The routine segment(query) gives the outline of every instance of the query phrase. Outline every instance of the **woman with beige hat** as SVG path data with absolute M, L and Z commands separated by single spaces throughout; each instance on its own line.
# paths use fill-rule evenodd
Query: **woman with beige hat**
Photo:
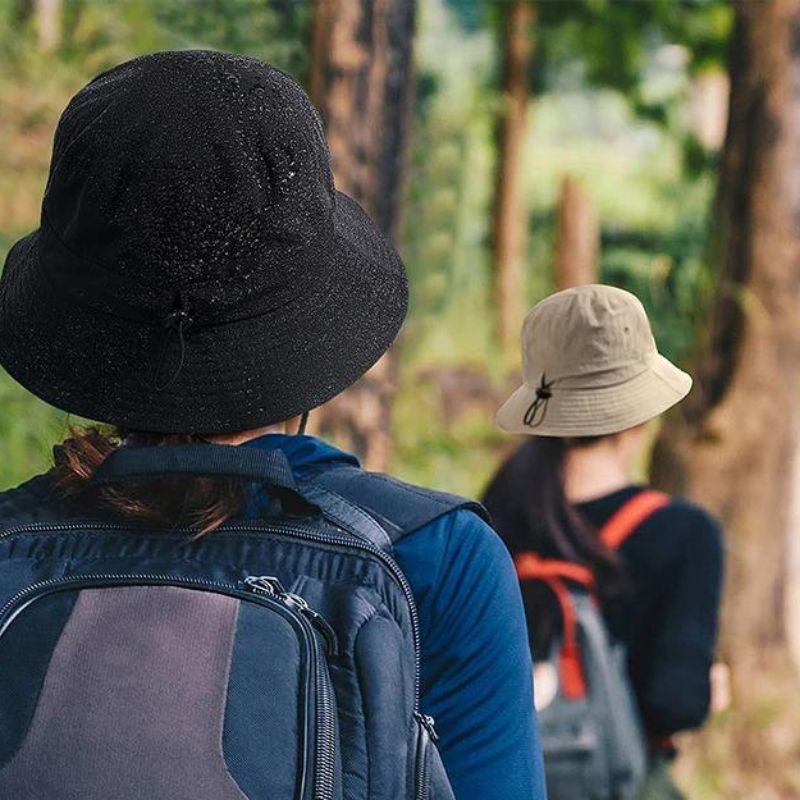
M 675 751 L 671 738 L 676 732 L 700 726 L 707 716 L 710 702 L 710 672 L 715 644 L 723 560 L 720 530 L 716 522 L 698 507 L 634 483 L 630 476 L 644 442 L 645 425 L 681 400 L 690 391 L 692 379 L 658 353 L 644 308 L 634 295 L 610 286 L 587 285 L 556 293 L 536 305 L 526 318 L 522 333 L 524 381 L 497 413 L 497 423 L 507 432 L 531 436 L 500 469 L 486 492 L 485 502 L 515 559 L 525 601 L 533 656 L 543 658 L 567 627 L 551 585 L 529 570 L 530 564 L 568 564 L 568 575 L 560 585 L 573 590 L 582 581 L 599 600 L 610 641 L 625 645 L 628 674 L 649 745 L 650 763 L 643 798 L 680 797 L 666 770 Z

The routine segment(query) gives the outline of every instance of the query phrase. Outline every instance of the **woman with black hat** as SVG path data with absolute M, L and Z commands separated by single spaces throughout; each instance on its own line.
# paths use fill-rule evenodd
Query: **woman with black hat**
M 98 76 L 72 99 L 59 123 L 39 229 L 12 247 L 0 284 L 0 362 L 21 385 L 58 408 L 111 426 L 78 430 L 57 449 L 52 471 L 0 497 L 0 593 L 8 607 L 93 569 L 91 589 L 80 590 L 60 634 L 49 631 L 69 592 L 52 597 L 58 609 L 40 618 L 41 641 L 19 681 L 0 641 L 2 682 L 17 689 L 13 703 L 0 691 L 0 748 L 0 790 L 22 797 L 114 797 L 170 796 L 219 797 L 197 776 L 231 746 L 258 741 L 265 760 L 287 737 L 272 732 L 276 714 L 262 712 L 244 739 L 228 728 L 231 718 L 274 692 L 230 665 L 225 726 L 206 743 L 213 757 L 185 769 L 200 727 L 184 719 L 188 710 L 204 708 L 215 684 L 178 706 L 173 692 L 153 695 L 155 677 L 134 686 L 128 672 L 146 656 L 169 677 L 187 665 L 141 644 L 150 615 L 189 651 L 200 645 L 213 615 L 187 610 L 176 629 L 169 592 L 139 617 L 130 611 L 133 594 L 107 588 L 119 571 L 185 571 L 181 584 L 220 586 L 261 547 L 277 554 L 239 583 L 281 601 L 322 630 L 339 711 L 337 727 L 312 725 L 321 737 L 307 757 L 323 758 L 314 797 L 409 797 L 404 767 L 382 774 L 364 765 L 401 758 L 417 796 L 452 797 L 435 768 L 429 745 L 435 716 L 441 757 L 457 798 L 529 800 L 543 796 L 523 612 L 511 560 L 475 505 L 360 472 L 355 458 L 301 432 L 306 415 L 361 377 L 392 344 L 407 311 L 406 277 L 399 256 L 354 201 L 335 190 L 320 120 L 300 87 L 284 73 L 254 59 L 213 52 L 167 52 L 141 57 Z M 392 739 L 395 696 L 408 697 L 413 685 L 419 688 L 414 744 Z M 416 620 L 411 630 L 422 652 L 416 679 L 403 672 L 412 640 L 379 638 L 380 626 Z M 247 788 L 240 757 L 213 773 L 237 797 L 284 797 Z M 367 634 L 351 640 L 343 620 L 372 607 L 381 591 L 388 597 Z M 125 635 L 109 647 L 97 598 L 114 596 Z M 81 708 L 65 713 L 58 700 L 89 671 Z M 19 641 L 43 601 L 29 602 L 8 624 Z M 378 673 L 351 668 L 396 646 L 399 654 Z M 275 577 L 301 551 L 305 559 L 288 592 Z M 153 718 L 130 742 L 121 732 L 147 709 Z M 265 522 L 283 527 L 275 540 L 248 528 Z M 193 660 L 212 669 L 218 650 L 213 646 Z M 308 600 L 314 596 L 324 612 L 311 615 Z M 295 758 L 290 747 L 269 768 Z M 326 671 L 317 664 L 318 690 L 324 689 Z M 409 589 L 410 613 L 396 598 Z M 331 744 L 325 732 L 342 738 L 341 752 Z M 319 694 L 317 714 L 332 706 Z M 235 693 L 250 685 L 244 706 Z M 242 606 L 241 589 L 226 591 Z

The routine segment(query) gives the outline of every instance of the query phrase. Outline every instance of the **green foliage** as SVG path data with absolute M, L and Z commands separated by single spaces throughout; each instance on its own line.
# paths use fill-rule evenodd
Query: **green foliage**
M 0 440 L 3 456 L 0 460 L 0 487 L 11 486 L 30 476 L 46 469 L 51 460 L 50 452 L 53 444 L 61 439 L 66 429 L 66 418 L 26 392 L 0 370 Z
M 164 49 L 211 48 L 251 54 L 268 60 L 296 75 L 303 76 L 307 69 L 306 33 L 310 17 L 310 5 L 304 0 L 147 0 L 62 0 L 61 40 L 57 53 L 43 56 L 36 47 L 33 5 L 19 0 L 0 0 L 0 54 L 6 67 L 23 74 L 29 65 L 22 53 L 27 53 L 50 68 L 67 64 L 80 74 L 89 77 L 102 69 L 139 54 Z
M 551 274 L 556 219 L 554 210 L 562 177 L 567 173 L 580 180 L 592 199 L 601 227 L 601 279 L 632 290 L 641 297 L 651 314 L 659 343 L 669 356 L 680 360 L 689 354 L 698 300 L 709 291 L 710 274 L 704 262 L 708 210 L 715 181 L 711 173 L 687 174 L 683 167 L 682 141 L 663 128 L 641 120 L 615 92 L 583 91 L 546 95 L 535 106 L 527 174 L 533 210 L 529 240 L 533 300 L 551 288 L 540 276 Z
M 565 69 L 577 62 L 582 66 L 582 76 L 589 85 L 617 89 L 634 96 L 646 77 L 653 52 L 662 45 L 679 45 L 692 54 L 692 71 L 724 66 L 732 16 L 731 4 L 722 0 L 545 0 L 538 3 L 538 72 L 548 80 L 545 86 L 558 86 Z
M 492 38 L 483 30 L 466 35 L 452 25 L 452 19 L 442 7 L 432 3 L 422 7 L 421 34 L 416 45 L 420 91 L 418 98 L 408 181 L 408 199 L 401 245 L 411 279 L 413 313 L 406 347 L 410 360 L 451 361 L 454 353 L 469 350 L 475 359 L 487 356 L 490 317 L 486 304 L 488 288 L 488 247 L 493 159 L 490 145 L 493 91 L 486 81 L 494 55 Z M 468 328 L 458 322 L 460 318 L 471 313 L 473 318 Z M 473 314 L 475 307 L 483 307 L 480 315 Z M 424 356 L 417 345 L 424 347 Z
M 674 135 L 683 136 L 681 111 L 686 99 L 687 79 L 704 71 L 725 69 L 733 15 L 731 0 L 528 0 L 536 11 L 535 44 L 530 80 L 535 96 L 586 88 L 611 89 L 621 94 L 640 118 L 670 128 Z M 512 0 L 448 0 L 448 5 L 467 32 L 473 32 L 483 21 L 500 43 L 507 14 L 515 4 Z M 686 137 L 687 162 L 690 169 L 696 169 L 705 163 L 692 140 Z
M 665 44 L 678 44 L 692 54 L 691 72 L 696 72 L 725 66 L 733 15 L 730 0 L 526 0 L 533 5 L 536 13 L 535 50 L 536 56 L 531 77 L 538 93 L 555 90 L 569 83 L 574 88 L 577 83 L 618 90 L 633 98 L 646 75 L 654 49 Z M 506 15 L 515 4 L 514 0 L 447 0 L 455 18 L 467 33 L 486 25 L 500 38 Z
M 161 29 L 173 39 L 172 47 L 193 47 L 198 46 L 251 54 L 265 59 L 301 78 L 307 74 L 308 51 L 305 45 L 306 31 L 310 18 L 310 5 L 296 0 L 188 0 L 182 3 L 165 3 L 158 0 L 149 0 L 150 11 Z
M 539 3 L 538 31 L 534 83 L 540 92 L 557 91 L 578 86 L 612 89 L 623 94 L 637 117 L 668 128 L 672 135 L 684 139 L 687 170 L 696 170 L 706 164 L 698 142 L 684 130 L 683 111 L 691 78 L 700 72 L 725 69 L 733 8 L 726 0 L 546 0 Z

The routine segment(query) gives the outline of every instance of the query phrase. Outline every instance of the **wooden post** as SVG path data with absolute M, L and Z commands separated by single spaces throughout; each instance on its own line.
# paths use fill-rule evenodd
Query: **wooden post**
M 556 250 L 556 288 L 560 290 L 575 286 L 598 282 L 599 228 L 596 216 L 589 196 L 579 182 L 570 176 L 566 176 L 562 183 L 558 209 L 558 228 Z
M 720 69 L 705 70 L 692 79 L 689 95 L 688 119 L 689 127 L 706 150 L 717 150 L 723 146 L 728 116 L 728 105 L 730 90 L 730 81 L 727 73 Z

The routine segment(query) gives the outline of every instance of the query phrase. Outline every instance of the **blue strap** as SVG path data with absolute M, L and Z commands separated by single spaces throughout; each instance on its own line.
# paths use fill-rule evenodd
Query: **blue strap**
M 316 483 L 341 496 L 363 508 L 380 522 L 394 542 L 457 509 L 467 509 L 491 525 L 489 514 L 480 503 L 447 493 L 414 486 L 384 474 L 369 472 L 356 467 L 337 466 L 318 473 L 315 477 Z
M 239 477 L 250 479 L 293 491 L 298 488 L 287 458 L 280 450 L 267 451 L 210 444 L 188 444 L 184 445 L 153 447 L 121 446 L 109 455 L 96 471 L 94 479 L 101 483 L 123 480 L 141 480 L 163 475 L 178 474 L 201 476 Z
M 391 551 L 392 539 L 383 527 L 367 512 L 334 490 L 323 485 L 314 477 L 298 479 L 293 474 L 290 463 L 282 451 L 254 449 L 212 444 L 189 444 L 155 447 L 120 447 L 107 457 L 95 473 L 94 480 L 103 483 L 131 480 L 144 480 L 170 475 L 221 476 L 242 478 L 293 492 L 319 509 L 323 516 L 337 526 L 385 551 Z

